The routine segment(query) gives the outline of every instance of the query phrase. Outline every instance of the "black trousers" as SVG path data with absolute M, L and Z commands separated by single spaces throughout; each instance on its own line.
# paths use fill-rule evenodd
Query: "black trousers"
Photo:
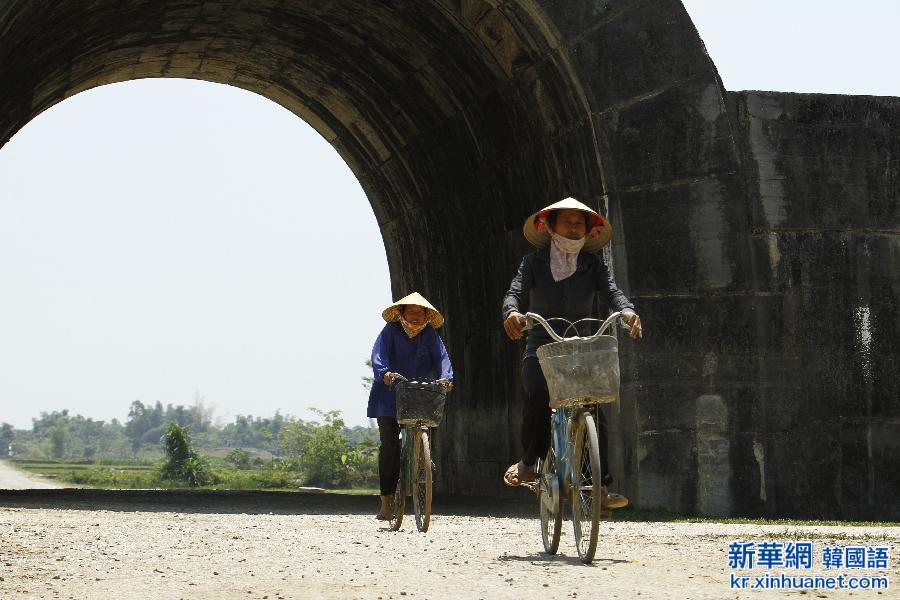
M 399 479 L 401 450 L 400 429 L 396 419 L 391 417 L 378 417 L 377 422 L 379 430 L 380 444 L 378 458 L 380 492 L 381 496 L 389 496 L 394 494 Z
M 546 380 L 536 357 L 528 357 L 523 360 L 522 375 L 524 394 L 521 435 L 523 450 L 523 463 L 530 465 L 535 464 L 537 458 L 546 456 L 550 443 L 550 424 L 551 410 L 549 406 L 549 393 Z M 596 411 L 599 449 L 601 463 L 602 483 L 608 486 L 612 481 L 608 460 L 608 426 L 602 411 Z

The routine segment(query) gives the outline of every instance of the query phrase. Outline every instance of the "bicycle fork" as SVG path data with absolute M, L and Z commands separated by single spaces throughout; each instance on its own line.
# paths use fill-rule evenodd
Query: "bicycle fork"
M 561 492 L 567 491 L 568 483 L 571 479 L 571 453 L 567 450 L 569 446 L 567 442 L 571 436 L 572 423 L 566 410 L 561 408 L 553 410 L 551 418 L 551 443 L 556 459 L 557 489 Z M 539 492 L 541 473 L 543 472 L 542 465 L 545 457 L 539 457 L 535 467 L 538 472 L 538 476 L 534 482 L 527 482 L 518 484 L 535 493 Z
M 561 408 L 553 411 L 552 418 L 552 437 L 551 442 L 554 448 L 557 464 L 557 472 L 559 489 L 562 493 L 566 490 L 571 479 L 572 463 L 569 442 L 571 438 L 571 433 L 572 421 L 569 417 L 568 411 Z

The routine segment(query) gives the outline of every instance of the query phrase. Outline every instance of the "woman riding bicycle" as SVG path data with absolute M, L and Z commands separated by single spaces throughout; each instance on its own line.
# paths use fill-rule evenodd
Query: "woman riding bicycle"
M 519 340 L 523 335 L 524 309 L 552 317 L 560 317 L 573 322 L 591 316 L 598 297 L 607 308 L 622 312 L 632 338 L 640 338 L 642 334 L 640 317 L 633 310 L 634 306 L 615 284 L 599 251 L 611 240 L 612 228 L 608 221 L 592 209 L 573 198 L 566 198 L 531 215 L 525 222 L 523 229 L 524 236 L 537 250 L 525 256 L 503 300 L 504 329 L 511 340 Z M 545 378 L 536 356 L 536 348 L 552 341 L 549 335 L 539 326 L 528 331 L 521 373 L 524 392 L 521 433 L 523 452 L 521 460 L 508 468 L 503 481 L 511 487 L 535 479 L 535 461 L 547 455 L 550 439 L 550 421 L 549 394 Z M 607 493 L 607 487 L 612 481 L 608 465 L 608 441 L 607 426 L 601 411 L 600 415 L 599 438 L 603 484 L 601 500 L 603 510 L 627 506 L 628 501 L 624 496 Z M 578 335 L 587 335 L 589 325 L 585 323 Z M 560 328 L 559 335 L 573 335 Z
M 447 350 L 436 330 L 442 326 L 444 318 L 421 294 L 414 292 L 384 309 L 382 316 L 387 323 L 375 341 L 371 357 L 374 377 L 368 404 L 367 416 L 377 419 L 380 438 L 379 458 L 380 506 L 377 518 L 381 520 L 390 520 L 392 513 L 391 500 L 398 482 L 400 467 L 400 431 L 396 416 L 396 397 L 391 385 L 398 374 L 408 379 L 435 378 L 452 382 L 453 370 Z

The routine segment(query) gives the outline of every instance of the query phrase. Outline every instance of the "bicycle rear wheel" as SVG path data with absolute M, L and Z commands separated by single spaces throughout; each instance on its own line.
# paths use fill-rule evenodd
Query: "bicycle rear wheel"
M 429 528 L 432 499 L 432 473 L 429 437 L 426 431 L 417 429 L 413 436 L 415 440 L 413 458 L 412 481 L 412 491 L 414 511 L 417 527 L 420 532 L 426 532 Z
M 601 507 L 601 474 L 598 439 L 593 417 L 588 412 L 581 412 L 576 418 L 574 433 L 572 488 L 572 515 L 576 546 L 579 556 L 584 563 L 590 563 L 594 558 L 597 546 Z
M 562 507 L 560 501 L 560 492 L 556 454 L 551 441 L 551 446 L 545 459 L 541 462 L 538 483 L 538 497 L 543 545 L 546 553 L 552 555 L 557 553 L 560 541 L 562 522 Z

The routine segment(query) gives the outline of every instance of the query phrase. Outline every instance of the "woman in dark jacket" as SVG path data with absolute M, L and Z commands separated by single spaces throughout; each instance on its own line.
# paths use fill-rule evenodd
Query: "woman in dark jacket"
M 642 337 L 641 323 L 632 303 L 617 287 L 598 251 L 610 241 L 613 232 L 610 223 L 595 211 L 573 198 L 567 198 L 535 213 L 526 220 L 523 230 L 526 239 L 539 249 L 525 256 L 503 300 L 504 329 L 511 340 L 521 339 L 525 311 L 535 312 L 545 317 L 561 317 L 572 322 L 591 316 L 596 298 L 608 309 L 623 312 L 633 338 Z M 521 432 L 523 455 L 519 462 L 510 466 L 504 476 L 504 482 L 511 486 L 535 479 L 535 459 L 545 456 L 549 448 L 550 422 L 549 392 L 536 355 L 537 347 L 553 341 L 541 326 L 528 330 L 522 366 L 522 380 L 525 394 Z M 607 487 L 612 480 L 608 466 L 608 440 L 606 423 L 600 412 L 599 432 L 603 479 L 602 500 L 604 509 L 619 508 L 627 505 L 627 499 L 617 494 L 608 494 Z M 588 335 L 588 323 L 579 335 Z
M 387 323 L 375 341 L 371 358 L 374 376 L 368 404 L 367 416 L 377 419 L 380 437 L 379 462 L 380 496 L 381 504 L 377 519 L 389 520 L 391 516 L 391 501 L 399 478 L 400 462 L 399 426 L 396 419 L 396 397 L 391 385 L 397 373 L 410 380 L 424 378 L 445 380 L 450 385 L 453 379 L 453 372 L 448 353 L 436 329 L 441 328 L 444 318 L 421 294 L 414 292 L 385 309 L 381 315 Z

